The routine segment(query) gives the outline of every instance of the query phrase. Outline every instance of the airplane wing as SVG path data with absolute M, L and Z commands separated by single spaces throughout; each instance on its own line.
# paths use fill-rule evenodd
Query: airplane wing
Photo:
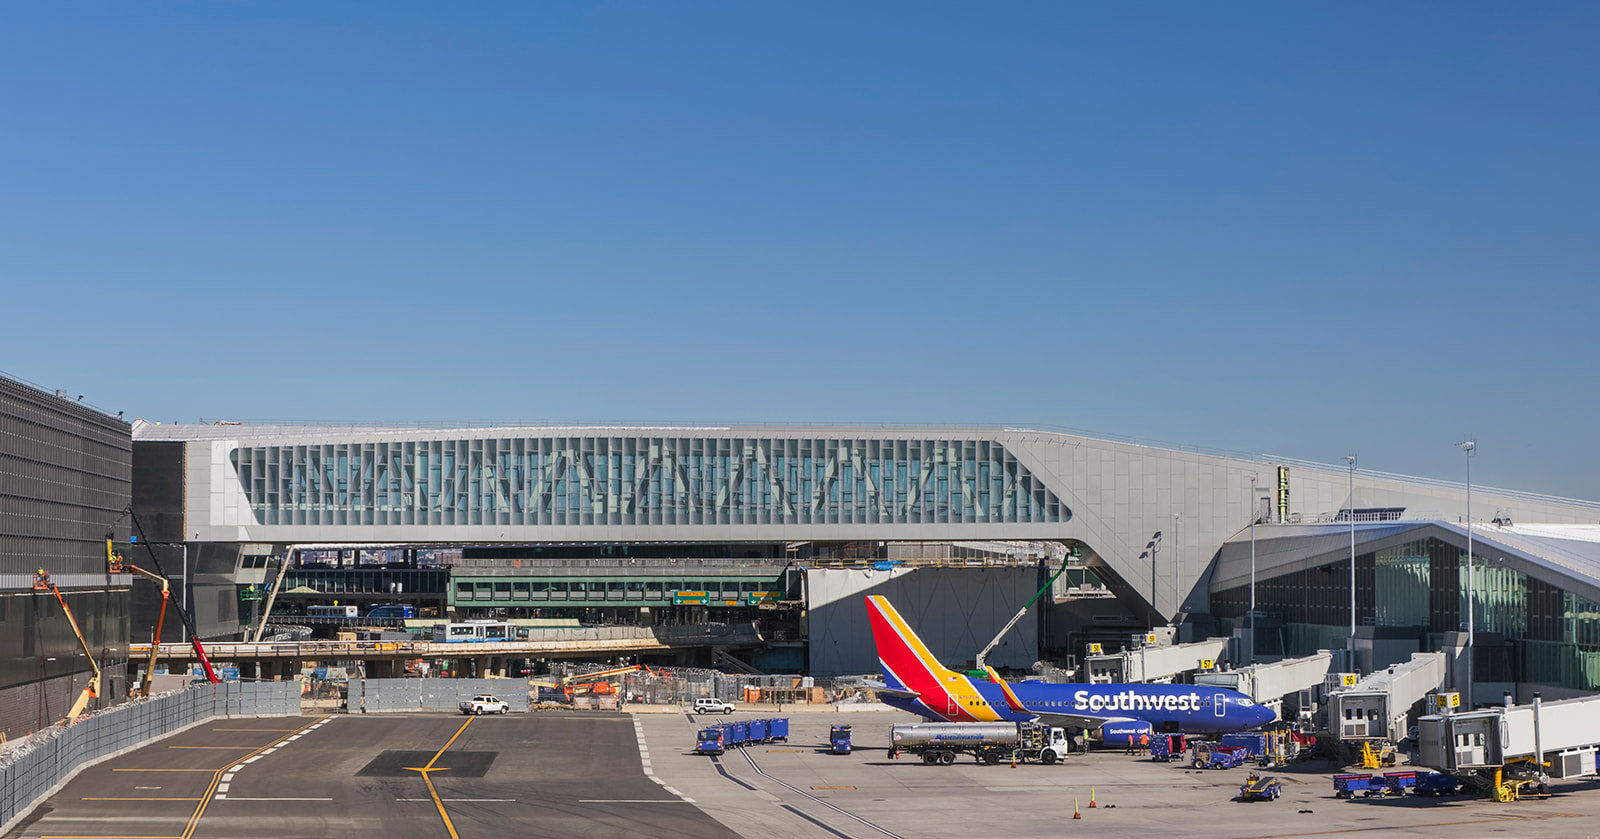
M 1000 687 L 1009 708 L 1019 713 L 1030 714 L 1040 721 L 1056 726 L 1089 729 L 1095 729 L 1107 723 L 1122 722 L 1132 722 L 1134 718 L 1114 715 L 1098 715 L 1057 711 L 1048 711 L 1026 707 L 1018 698 L 1007 683 L 991 667 L 984 665 L 991 681 Z

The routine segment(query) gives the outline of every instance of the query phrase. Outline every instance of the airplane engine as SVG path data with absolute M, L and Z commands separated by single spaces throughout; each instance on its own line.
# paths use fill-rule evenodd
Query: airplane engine
M 1141 745 L 1141 737 L 1153 738 L 1153 731 L 1149 722 L 1128 720 L 1124 721 L 1106 723 L 1100 726 L 1100 739 L 1103 746 L 1110 748 L 1126 748 L 1131 745 L 1137 747 Z

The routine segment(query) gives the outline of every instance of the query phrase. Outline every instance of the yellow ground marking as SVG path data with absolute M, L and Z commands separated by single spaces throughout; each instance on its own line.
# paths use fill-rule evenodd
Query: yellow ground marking
M 854 790 L 858 787 L 852 786 L 812 786 L 811 789 L 816 790 Z
M 804 750 L 796 749 L 767 749 L 767 753 L 800 753 Z
M 447 771 L 448 767 L 436 767 L 435 763 L 463 732 L 477 716 L 469 718 L 424 767 L 401 767 L 410 771 L 417 771 L 421 774 L 429 793 L 430 797 L 441 817 L 451 839 L 460 839 L 434 785 L 431 780 L 430 773 L 438 771 Z
M 289 737 L 294 736 L 296 732 L 303 733 L 310 731 L 315 724 L 332 718 L 326 715 L 321 719 L 293 731 L 286 733 L 281 737 L 267 744 L 257 747 L 253 751 L 223 767 L 214 771 L 213 776 L 206 790 L 203 794 L 182 835 L 175 839 L 192 839 L 194 833 L 225 772 L 249 758 L 288 741 Z

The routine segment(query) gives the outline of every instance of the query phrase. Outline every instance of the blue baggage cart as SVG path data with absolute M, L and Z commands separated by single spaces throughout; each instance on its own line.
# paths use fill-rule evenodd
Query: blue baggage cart
M 1390 795 L 1404 795 L 1406 790 L 1415 788 L 1419 774 L 1415 771 L 1403 771 L 1405 772 L 1385 773 L 1383 779 L 1384 793 Z
M 1374 776 L 1370 774 L 1336 774 L 1333 778 L 1336 797 L 1353 798 L 1355 793 L 1359 792 L 1369 796 L 1374 794 L 1372 789 Z
M 1414 791 L 1416 795 L 1427 797 L 1438 795 L 1453 795 L 1458 791 L 1461 781 L 1454 776 L 1436 772 L 1419 774 Z
M 770 738 L 769 729 L 769 720 L 763 719 L 758 719 L 749 721 L 749 742 L 753 743 L 768 742 Z
M 738 746 L 745 746 L 749 741 L 749 723 L 746 721 L 740 721 L 728 724 L 731 731 L 731 735 L 729 739 L 729 745 Z
M 773 718 L 768 721 L 768 735 L 771 740 L 787 742 L 789 729 L 789 720 L 786 718 Z

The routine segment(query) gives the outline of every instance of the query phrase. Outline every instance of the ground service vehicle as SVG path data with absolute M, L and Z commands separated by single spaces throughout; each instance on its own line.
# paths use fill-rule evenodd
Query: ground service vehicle
M 718 725 L 700 729 L 697 735 L 696 752 L 702 754 L 718 755 L 723 754 L 726 748 L 726 730 L 724 726 Z
M 836 725 L 830 727 L 830 752 L 834 754 L 848 754 L 852 751 L 851 734 L 851 726 L 845 725 Z
M 433 643 L 463 643 L 502 642 L 528 639 L 527 629 L 508 622 L 488 620 L 436 624 L 433 629 Z
M 712 698 L 699 698 L 694 700 L 693 712 L 698 714 L 715 713 L 733 713 L 736 709 L 733 704 L 720 699 Z
M 1248 757 L 1247 749 L 1241 746 L 1229 746 L 1209 741 L 1196 741 L 1191 744 L 1191 763 L 1194 769 L 1228 769 L 1241 765 Z
M 994 765 L 1006 760 L 1029 761 L 1033 759 L 1050 766 L 1068 754 L 1068 742 L 1063 728 L 1045 726 L 1030 722 L 991 722 L 987 723 L 927 723 L 894 725 L 891 729 L 891 746 L 887 756 L 893 759 L 903 752 L 921 756 L 923 763 L 948 765 L 954 762 L 957 754 L 970 754 L 979 762 Z
M 458 706 L 464 715 L 480 715 L 488 713 L 505 714 L 509 712 L 509 704 L 492 695 L 476 695 L 472 699 L 461 702 Z
M 723 723 L 702 728 L 697 733 L 695 752 L 702 754 L 721 754 L 729 748 L 779 741 L 787 741 L 788 718 L 773 718 Z
M 1240 799 L 1246 802 L 1258 800 L 1275 801 L 1281 794 L 1282 790 L 1280 782 L 1273 776 L 1263 776 L 1253 773 L 1248 776 L 1246 783 L 1240 787 Z
M 411 619 L 416 617 L 414 606 L 407 604 L 393 604 L 379 606 L 369 611 L 366 617 L 377 619 Z

